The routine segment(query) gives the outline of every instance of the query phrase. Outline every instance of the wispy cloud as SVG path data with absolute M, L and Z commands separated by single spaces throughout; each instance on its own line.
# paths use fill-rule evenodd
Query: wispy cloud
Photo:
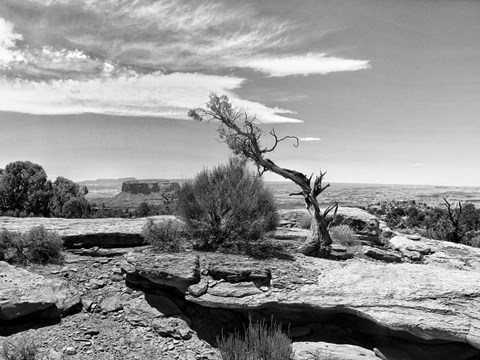
M 0 110 L 40 114 L 98 113 L 137 116 L 158 116 L 184 119 L 187 109 L 201 105 L 212 91 L 226 94 L 237 104 L 256 114 L 265 122 L 291 122 L 300 121 L 285 115 L 293 113 L 286 109 L 272 108 L 260 103 L 239 97 L 236 92 L 246 80 L 229 74 L 236 68 L 249 68 L 271 76 L 322 74 L 338 71 L 352 71 L 368 68 L 368 61 L 343 59 L 321 54 L 291 54 L 299 38 L 289 34 L 296 28 L 294 23 L 261 13 L 250 3 L 202 0 L 3 0 L 0 4 L 0 77 Z
M 283 116 L 288 110 L 276 108 L 270 108 L 260 103 L 239 98 L 232 91 L 240 87 L 244 80 L 240 78 L 199 74 L 183 73 L 174 73 L 167 75 L 158 72 L 152 74 L 88 80 L 89 81 L 67 80 L 55 80 L 47 82 L 34 82 L 27 80 L 0 80 L 0 109 L 5 111 L 20 112 L 35 114 L 59 114 L 98 113 L 114 115 L 163 117 L 177 119 L 187 119 L 187 110 L 201 105 L 206 101 L 210 91 L 228 95 L 235 104 L 257 115 L 265 123 L 299 122 L 298 120 Z
M 335 57 L 329 57 L 325 54 L 307 54 L 309 55 L 278 57 L 272 57 L 258 58 L 249 61 L 244 65 L 253 69 L 267 74 L 273 77 L 282 77 L 292 75 L 326 74 L 334 72 L 349 71 L 354 71 L 366 69 L 370 67 L 369 62 L 364 60 L 358 60 L 346 59 Z
M 303 142 L 308 142 L 321 141 L 321 138 L 315 137 L 303 137 L 298 139 Z

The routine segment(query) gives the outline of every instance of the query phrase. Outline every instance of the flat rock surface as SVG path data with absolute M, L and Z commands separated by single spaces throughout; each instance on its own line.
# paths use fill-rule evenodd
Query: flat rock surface
M 391 330 L 406 332 L 425 340 L 441 340 L 467 343 L 480 350 L 480 277 L 478 273 L 480 269 L 480 249 L 438 241 L 429 241 L 431 255 L 425 255 L 424 263 L 405 263 L 391 264 L 376 260 L 356 259 L 339 262 L 297 255 L 296 261 L 275 261 L 271 268 L 271 284 L 260 292 L 248 291 L 252 285 L 245 283 L 244 293 L 240 296 L 239 288 L 230 288 L 229 282 L 209 282 L 208 288 L 199 296 L 187 295 L 187 299 L 206 307 L 251 310 L 267 308 L 283 311 L 299 309 L 310 312 L 337 311 L 355 315 L 373 322 Z M 405 239 L 422 247 L 422 241 Z M 236 261 L 240 267 L 241 260 Z
M 380 360 L 373 351 L 361 348 L 362 347 L 345 344 L 335 344 L 323 342 L 297 342 L 292 344 L 293 356 L 293 360 L 316 360 L 320 359 L 339 360 L 357 360 L 361 359 L 366 360 Z
M 80 303 L 80 293 L 69 285 L 66 281 L 58 279 L 49 279 L 41 275 L 35 274 L 24 269 L 12 266 L 4 262 L 0 261 L 0 322 L 14 320 L 20 317 L 29 315 L 33 313 L 45 310 L 52 310 L 47 312 L 45 316 L 49 317 L 58 318 L 72 308 Z
M 143 244 L 142 230 L 146 222 L 146 218 L 127 219 L 119 218 L 83 219 L 43 218 L 26 218 L 0 217 L 0 231 L 5 230 L 21 232 L 25 232 L 33 227 L 42 226 L 48 230 L 55 231 L 64 241 L 65 246 L 78 248 L 85 247 L 125 247 L 138 246 Z M 156 221 L 165 221 L 168 219 L 177 219 L 173 216 L 156 216 L 150 217 Z

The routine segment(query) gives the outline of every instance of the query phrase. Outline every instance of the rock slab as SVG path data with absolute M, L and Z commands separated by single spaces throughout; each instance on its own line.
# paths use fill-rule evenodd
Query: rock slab
M 47 317 L 57 318 L 65 314 L 72 308 L 80 304 L 81 300 L 80 293 L 69 286 L 68 283 L 62 280 L 45 278 L 44 276 L 34 274 L 24 269 L 15 267 L 4 262 L 0 261 L 0 323 L 3 321 L 9 321 L 41 311 L 45 311 Z

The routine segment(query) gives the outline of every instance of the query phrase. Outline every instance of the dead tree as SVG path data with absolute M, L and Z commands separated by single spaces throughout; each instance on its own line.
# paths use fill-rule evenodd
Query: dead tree
M 210 99 L 205 108 L 191 109 L 188 115 L 196 121 L 213 121 L 221 123 L 218 129 L 221 141 L 226 143 L 233 153 L 253 162 L 256 166 L 260 176 L 268 170 L 292 181 L 300 187 L 301 191 L 289 195 L 296 195 L 303 196 L 307 209 L 312 216 L 311 231 L 306 241 L 298 251 L 308 255 L 313 255 L 327 258 L 330 254 L 332 241 L 328 229 L 327 214 L 339 207 L 335 202 L 322 212 L 316 198 L 328 188 L 329 184 L 323 185 L 325 173 L 321 171 L 312 183 L 313 174 L 309 177 L 297 171 L 280 167 L 266 157 L 268 153 L 274 152 L 278 144 L 288 139 L 294 140 L 297 148 L 299 141 L 296 136 L 286 136 L 279 138 L 272 128 L 269 134 L 274 144 L 270 147 L 263 147 L 261 143 L 262 131 L 257 125 L 258 121 L 256 117 L 249 115 L 245 112 L 233 107 L 226 96 L 218 96 L 212 93 Z
M 459 243 L 461 239 L 461 232 L 460 221 L 462 213 L 462 205 L 460 201 L 458 203 L 458 207 L 456 207 L 453 211 L 451 205 L 446 198 L 443 198 L 444 201 L 447 208 L 448 217 L 453 228 L 453 232 L 451 233 L 452 238 L 451 240 L 456 243 Z

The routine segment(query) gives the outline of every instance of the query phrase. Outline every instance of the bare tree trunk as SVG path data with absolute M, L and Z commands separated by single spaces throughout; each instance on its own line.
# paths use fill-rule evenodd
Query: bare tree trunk
M 309 209 L 311 216 L 311 220 L 310 233 L 307 238 L 305 242 L 299 247 L 298 251 L 305 255 L 310 255 L 322 257 L 326 257 L 330 254 L 332 241 L 328 229 L 328 225 L 326 222 L 325 218 L 318 207 L 313 206 L 313 209 Z

